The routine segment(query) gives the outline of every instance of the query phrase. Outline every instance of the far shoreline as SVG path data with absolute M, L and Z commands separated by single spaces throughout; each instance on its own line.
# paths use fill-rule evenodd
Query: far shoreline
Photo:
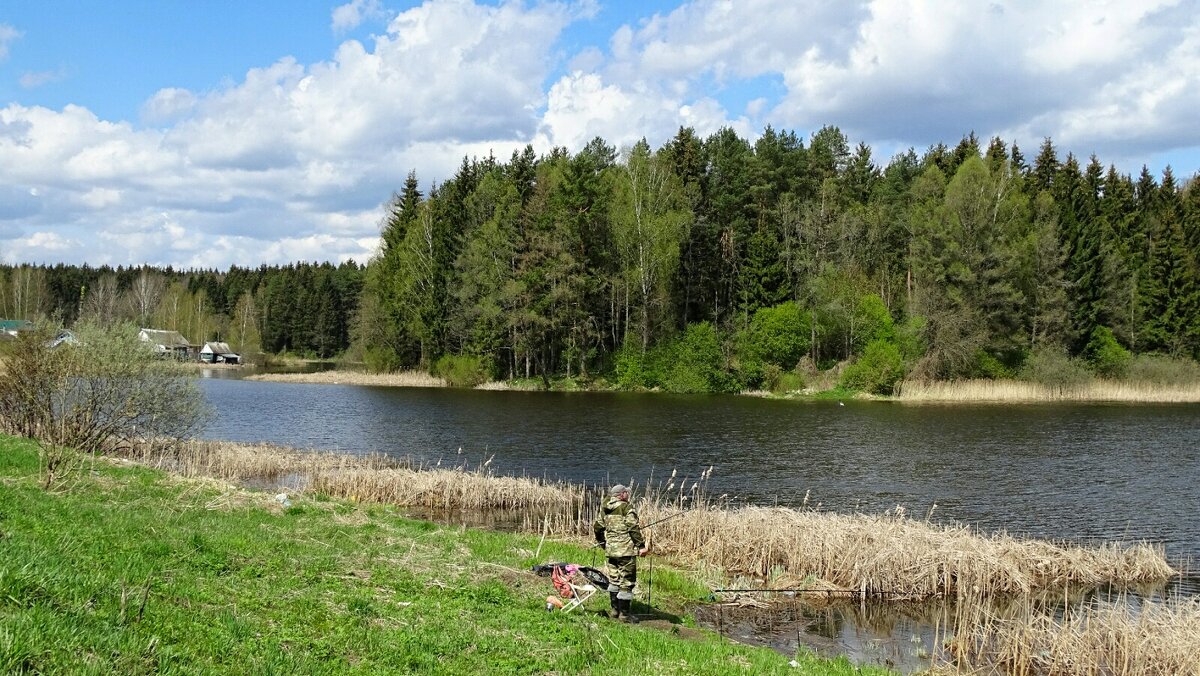
M 770 399 L 804 401 L 831 400 L 875 401 L 911 404 L 1015 404 L 1062 403 L 1200 403 L 1200 385 L 1156 385 L 1145 383 L 1100 380 L 1071 387 L 1052 387 L 1036 383 L 1012 380 L 964 380 L 928 382 L 906 381 L 900 384 L 898 395 L 886 396 L 841 390 L 773 392 L 761 390 L 744 390 L 737 395 Z M 246 376 L 246 380 L 301 384 L 329 384 L 382 387 L 451 387 L 446 380 L 422 371 L 405 371 L 377 374 L 351 370 L 327 370 L 301 373 L 262 373 Z M 554 383 L 548 390 L 534 382 L 517 381 L 490 381 L 468 389 L 499 391 L 547 391 L 556 392 L 579 391 L 613 392 L 622 390 L 608 387 L 589 387 L 587 383 L 569 381 L 566 387 Z

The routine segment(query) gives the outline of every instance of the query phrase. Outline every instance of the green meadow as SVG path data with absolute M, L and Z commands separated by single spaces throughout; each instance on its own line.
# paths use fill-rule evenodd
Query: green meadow
M 608 599 L 598 594 L 583 613 L 546 613 L 543 605 L 552 585 L 528 571 L 533 564 L 554 560 L 589 563 L 593 553 L 575 545 L 524 535 L 455 528 L 407 518 L 394 509 L 312 496 L 294 496 L 286 507 L 267 494 L 213 481 L 184 480 L 154 470 L 95 459 L 67 489 L 51 493 L 40 488 L 38 450 L 33 442 L 0 435 L 0 673 L 219 673 L 280 674 L 312 673 L 713 674 L 736 673 L 841 674 L 882 672 L 805 654 L 790 656 L 737 644 L 693 626 L 682 609 L 690 601 L 705 598 L 707 590 L 664 566 L 654 569 L 654 609 L 640 608 L 650 621 L 628 626 L 599 615 Z

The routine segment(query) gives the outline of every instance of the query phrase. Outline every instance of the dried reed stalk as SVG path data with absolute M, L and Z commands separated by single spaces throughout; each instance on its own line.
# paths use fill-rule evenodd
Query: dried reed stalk
M 1056 606 L 1040 607 L 1029 601 L 1021 608 L 1009 607 L 1000 613 L 978 604 L 958 622 L 959 632 L 948 644 L 948 657 L 953 666 L 961 670 L 999 670 L 1014 674 L 1098 674 L 1132 676 L 1171 674 L 1200 675 L 1200 658 L 1196 655 L 1200 640 L 1200 599 L 1132 602 L 1120 599 L 1095 605 L 1071 603 L 1065 611 Z
M 779 508 L 745 507 L 734 509 L 701 506 L 653 528 L 655 550 L 687 559 L 701 558 L 730 573 L 764 577 L 782 570 L 799 576 L 812 575 L 844 588 L 885 596 L 893 600 L 970 595 L 1000 596 L 1079 585 L 1124 584 L 1165 580 L 1175 573 L 1158 548 L 1149 545 L 1082 547 L 1015 538 L 1004 534 L 982 535 L 963 525 L 938 525 L 911 519 L 902 514 L 848 515 Z M 654 521 L 666 511 L 654 506 L 643 507 L 644 520 Z
M 1156 403 L 1183 403 L 1200 402 L 1200 385 L 1156 385 L 1145 383 L 1098 381 L 1071 387 L 1049 387 L 1036 383 L 1008 380 L 924 381 L 905 381 L 900 385 L 898 400 L 904 402 L 1005 402 L 1110 401 Z
M 376 374 L 354 371 L 331 370 L 306 373 L 280 373 L 258 374 L 247 376 L 246 380 L 291 383 L 334 384 L 399 387 L 444 387 L 448 385 L 445 380 L 420 371 L 403 371 L 392 373 Z

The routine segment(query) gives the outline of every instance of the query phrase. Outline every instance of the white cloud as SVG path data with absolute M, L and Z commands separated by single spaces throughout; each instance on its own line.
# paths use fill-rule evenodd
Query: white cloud
M 37 88 L 46 84 L 62 80 L 67 76 L 64 70 L 60 70 L 33 72 L 29 72 L 22 74 L 18 81 L 21 87 L 27 89 Z
M 22 36 L 22 33 L 12 26 L 5 23 L 0 23 L 0 60 L 7 58 L 9 51 L 9 45 L 15 40 Z
M 39 250 L 53 252 L 63 251 L 81 245 L 78 241 L 69 240 L 56 233 L 52 232 L 38 231 L 26 238 L 17 240 L 18 247 L 25 247 L 32 250 Z
M 1192 123 L 1199 87 L 1194 46 L 1200 23 L 1197 0 L 1155 0 L 1142 3 L 1083 0 L 1033 4 L 1016 0 L 995 0 L 986 5 L 948 0 L 820 0 L 809 4 L 768 0 L 694 0 L 668 13 L 623 28 L 612 37 L 606 77 L 615 86 L 637 81 L 686 83 L 686 98 L 702 99 L 714 84 L 718 89 L 746 78 L 780 77 L 785 91 L 771 107 L 756 101 L 746 110 L 776 125 L 811 131 L 827 123 L 841 126 L 851 137 L 882 145 L 898 142 L 920 146 L 937 141 L 952 143 L 972 129 L 981 135 L 1014 134 L 1026 145 L 1049 135 L 1086 152 L 1120 151 L 1121 138 L 1155 140 L 1159 148 L 1200 144 L 1200 128 Z
M 99 210 L 109 206 L 119 204 L 121 197 L 121 192 L 118 190 L 102 188 L 93 188 L 80 196 L 78 199 L 83 205 L 93 210 Z
M 289 58 L 247 72 L 242 80 L 200 95 L 178 87 L 159 90 L 142 107 L 142 120 L 162 128 L 139 128 L 129 123 L 103 121 L 82 106 L 68 106 L 60 111 L 11 104 L 0 110 L 0 185 L 24 185 L 41 192 L 36 204 L 0 190 L 0 222 L 10 212 L 26 230 L 54 228 L 65 240 L 100 237 L 96 247 L 48 249 L 49 240 L 23 241 L 21 255 L 94 262 L 241 263 L 284 262 L 295 257 L 367 260 L 377 242 L 381 205 L 414 168 L 425 182 L 452 174 L 463 155 L 507 154 L 537 139 L 538 111 L 546 99 L 542 86 L 553 64 L 552 48 L 564 26 L 588 8 L 557 3 L 478 5 L 462 0 L 432 1 L 396 16 L 369 47 L 349 39 L 327 61 L 306 65 Z M 11 238 L 0 249 L 18 250 Z
M 382 204 L 414 168 L 425 185 L 452 175 L 464 155 L 507 157 L 530 142 L 542 153 L 557 145 L 575 150 L 597 135 L 620 147 L 644 137 L 657 146 L 686 124 L 703 136 L 728 125 L 750 139 L 767 123 L 804 133 L 830 123 L 879 149 L 953 141 L 969 130 L 1018 141 L 1029 150 L 1047 134 L 1064 148 L 1114 161 L 1200 145 L 1194 111 L 1200 109 L 1200 25 L 1197 0 L 1023 2 L 995 0 L 985 6 L 948 0 L 813 0 L 692 0 L 667 13 L 634 18 L 595 45 L 558 42 L 571 23 L 604 14 L 598 3 L 431 0 L 391 17 L 382 32 L 366 43 L 347 39 L 324 61 L 304 64 L 285 57 L 207 91 L 166 87 L 144 101 L 139 122 L 103 120 L 84 107 L 69 105 L 59 110 L 11 103 L 0 109 L 0 254 L 4 259 L 219 266 L 310 260 L 366 260 L 377 246 Z M 344 31 L 382 17 L 380 2 L 357 0 L 332 11 L 333 30 Z M 20 33 L 0 23 L 0 59 Z
M 153 124 L 174 122 L 192 112 L 198 101 L 197 97 L 190 91 L 180 88 L 164 88 L 157 92 L 143 104 L 141 111 L 142 119 L 147 122 Z
M 332 29 L 335 34 L 342 34 L 356 28 L 367 20 L 381 20 L 387 18 L 387 13 L 378 0 L 353 0 L 353 1 L 335 8 L 332 12 Z

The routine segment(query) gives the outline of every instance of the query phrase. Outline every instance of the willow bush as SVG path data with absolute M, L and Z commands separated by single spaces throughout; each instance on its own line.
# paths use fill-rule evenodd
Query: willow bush
M 168 445 L 195 434 L 208 418 L 209 409 L 194 381 L 195 374 L 176 361 L 158 355 L 150 345 L 138 340 L 136 327 L 127 324 L 108 328 L 85 323 L 77 325 L 71 341 L 56 340 L 56 333 L 47 325 L 21 336 L 6 356 L 6 374 L 0 381 L 0 429 L 38 441 L 46 488 L 65 482 L 84 455 L 126 448 L 141 438 Z

